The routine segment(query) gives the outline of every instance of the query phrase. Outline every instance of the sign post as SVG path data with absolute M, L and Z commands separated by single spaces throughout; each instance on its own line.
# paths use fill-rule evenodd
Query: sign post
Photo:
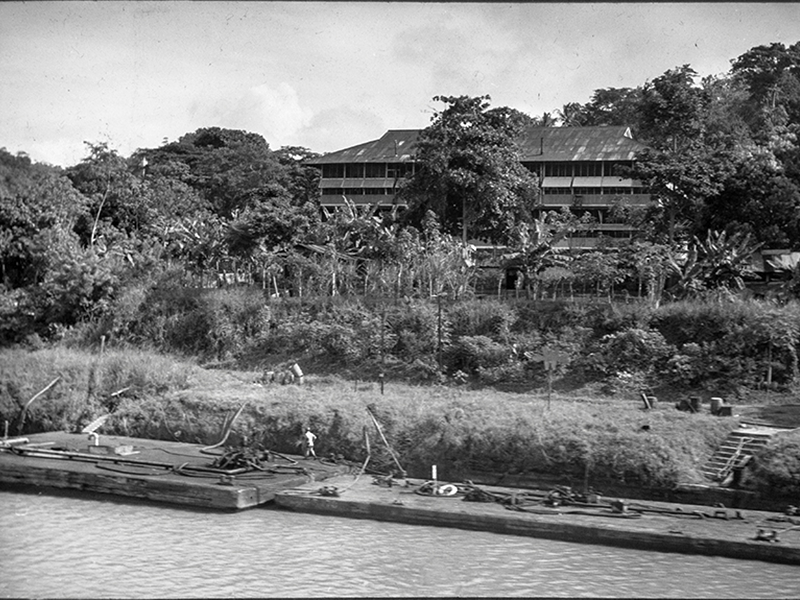
M 561 364 L 565 365 L 569 363 L 569 357 L 566 353 L 549 347 L 544 347 L 541 354 L 531 355 L 531 359 L 539 362 L 543 362 L 544 367 L 547 374 L 547 408 L 550 409 L 552 392 L 553 375 Z

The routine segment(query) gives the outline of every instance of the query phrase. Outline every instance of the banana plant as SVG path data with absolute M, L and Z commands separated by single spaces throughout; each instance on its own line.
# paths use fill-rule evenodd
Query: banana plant
M 723 288 L 740 291 L 744 286 L 744 277 L 753 273 L 752 256 L 763 245 L 752 241 L 750 234 L 720 232 L 709 230 L 704 241 L 695 236 L 685 251 L 672 251 L 668 259 L 668 267 L 675 280 L 668 290 L 673 296 L 681 298 L 698 294 L 704 290 Z

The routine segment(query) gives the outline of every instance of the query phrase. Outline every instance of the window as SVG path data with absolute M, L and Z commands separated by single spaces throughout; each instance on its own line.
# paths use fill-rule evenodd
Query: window
M 572 189 L 568 187 L 562 188 L 543 188 L 543 194 L 547 196 L 548 195 L 572 195 Z
M 392 178 L 400 178 L 408 174 L 412 174 L 414 171 L 414 163 L 390 163 L 387 167 L 387 177 Z
M 364 178 L 364 164 L 346 164 L 346 178 Z
M 630 195 L 632 192 L 632 188 L 620 187 L 608 187 L 603 189 L 603 195 Z
M 598 161 L 582 161 L 574 163 L 575 175 L 577 177 L 598 177 L 602 175 L 602 163 Z
M 553 162 L 544 164 L 545 173 L 545 177 L 568 177 L 572 176 L 572 162 Z
M 344 178 L 344 164 L 323 164 L 322 167 L 322 178 Z
M 386 165 L 383 163 L 368 163 L 364 165 L 365 167 L 365 172 L 364 176 L 367 178 L 382 178 L 386 177 Z

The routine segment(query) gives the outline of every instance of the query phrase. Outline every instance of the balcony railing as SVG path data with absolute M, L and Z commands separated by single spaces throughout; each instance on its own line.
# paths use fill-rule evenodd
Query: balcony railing
M 541 204 L 546 207 L 578 206 L 585 207 L 609 207 L 618 203 L 623 205 L 640 206 L 650 203 L 652 197 L 648 194 L 610 194 L 606 195 L 596 194 L 572 195 L 568 194 L 544 194 L 542 198 Z
M 373 205 L 377 203 L 383 206 L 393 206 L 396 204 L 394 195 L 378 194 L 365 194 L 363 195 L 357 195 L 347 196 L 348 200 L 352 201 L 355 205 Z M 324 206 L 343 206 L 345 203 L 342 194 L 334 195 L 322 195 L 320 198 L 320 204 Z M 399 203 L 398 206 L 405 206 L 405 203 Z
M 577 207 L 592 208 L 610 207 L 619 203 L 625 206 L 643 206 L 651 203 L 651 196 L 646 194 L 602 195 L 597 194 L 587 195 L 559 195 L 544 195 L 539 206 L 543 208 Z M 395 203 L 393 194 L 352 194 L 347 198 L 357 204 L 373 204 L 378 201 L 383 205 L 391 205 Z M 320 199 L 321 204 L 331 206 L 344 204 L 341 194 L 323 194 Z M 370 188 L 363 188 L 366 193 Z M 398 205 L 405 206 L 404 202 Z

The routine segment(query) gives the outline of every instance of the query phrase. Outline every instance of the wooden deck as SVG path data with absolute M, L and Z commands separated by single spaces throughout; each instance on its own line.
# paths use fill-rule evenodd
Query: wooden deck
M 27 485 L 110 494 L 208 509 L 235 510 L 257 506 L 273 500 L 278 491 L 348 473 L 350 467 L 319 460 L 305 460 L 301 457 L 286 455 L 275 456 L 262 465 L 263 470 L 230 470 L 214 468 L 213 463 L 221 451 L 202 451 L 202 445 L 102 435 L 95 446 L 84 434 L 51 432 L 25 436 L 27 443 L 14 443 L 12 447 L 0 447 L 0 485 Z

